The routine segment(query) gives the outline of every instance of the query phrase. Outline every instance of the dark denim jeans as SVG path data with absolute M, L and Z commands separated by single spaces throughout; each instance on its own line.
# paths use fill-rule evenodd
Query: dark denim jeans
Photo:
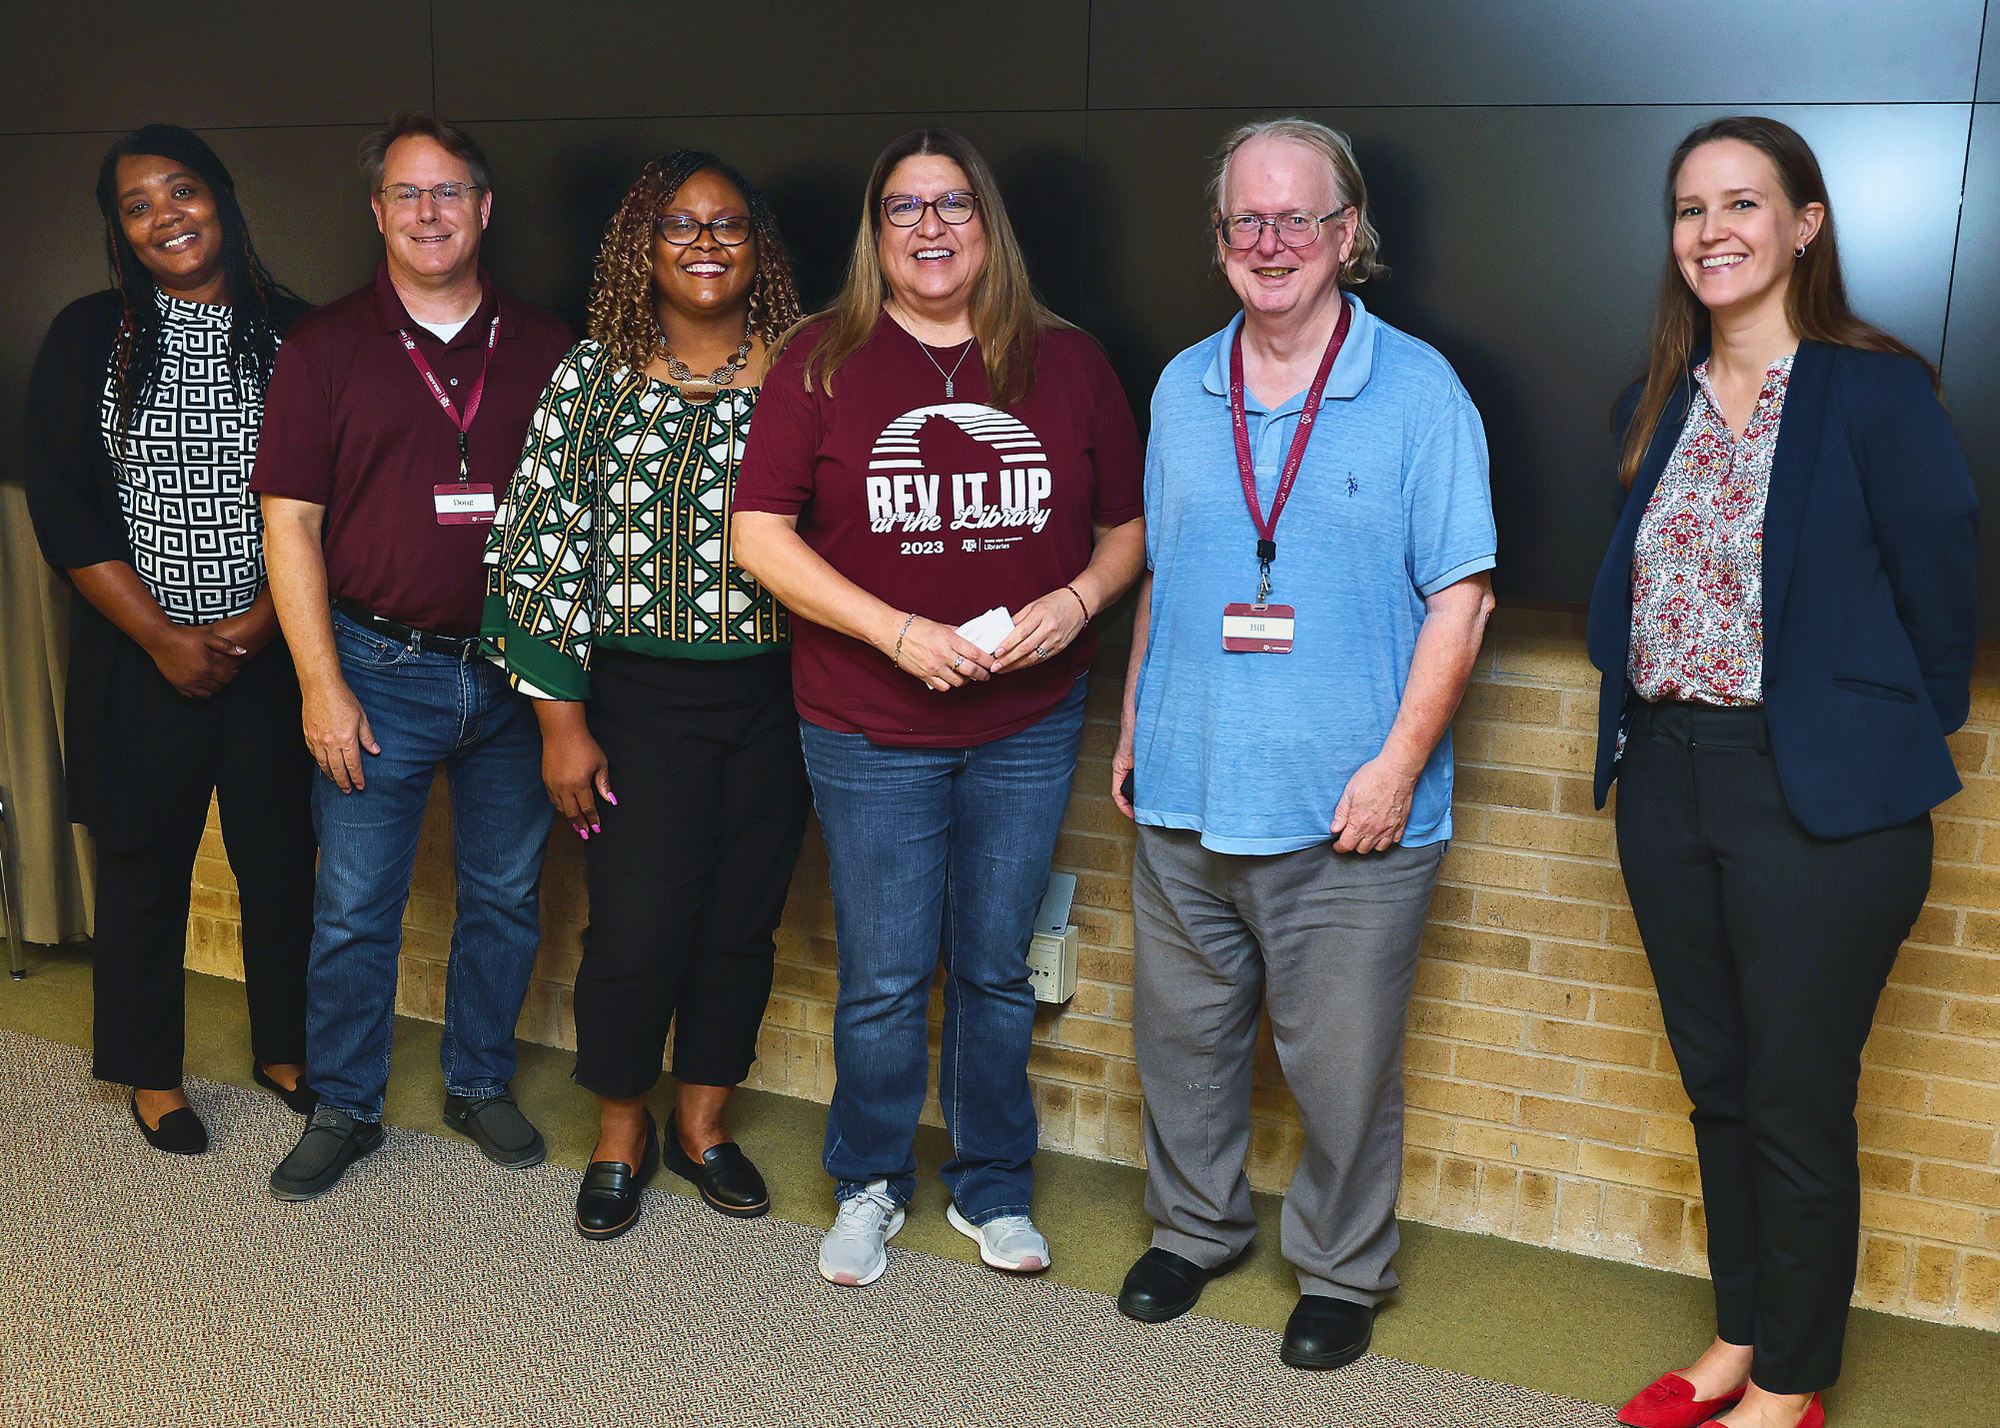
M 823 1162 L 843 1199 L 873 1180 L 887 1179 L 891 1196 L 906 1205 L 914 1194 L 914 1138 L 928 1083 L 927 1007 L 940 956 L 946 969 L 938 1093 L 954 1153 L 943 1169 L 943 1181 L 962 1214 L 975 1224 L 1029 1210 L 1038 1127 L 1026 1071 L 1036 1004 L 1024 959 L 1074 773 L 1084 714 L 1085 679 L 1079 678 L 1069 695 L 1040 722 L 1005 738 L 966 748 L 891 747 L 801 721 L 803 748 L 830 859 L 840 983 L 833 1029 L 837 1080 L 828 1122 Z
M 540 779 L 541 742 L 529 699 L 511 690 L 504 674 L 485 659 L 462 662 L 396 642 L 335 614 L 332 621 L 344 678 L 366 714 L 381 755 L 363 754 L 365 788 L 345 794 L 322 772 L 316 776 L 312 808 L 320 846 L 308 988 L 308 1081 L 326 1105 L 363 1120 L 380 1120 L 389 1069 L 402 928 L 421 825 L 437 765 L 445 765 L 450 793 L 457 903 L 445 997 L 441 1059 L 447 1092 L 472 1098 L 495 1094 L 515 1070 L 515 1031 L 539 941 L 538 879 L 553 811 Z

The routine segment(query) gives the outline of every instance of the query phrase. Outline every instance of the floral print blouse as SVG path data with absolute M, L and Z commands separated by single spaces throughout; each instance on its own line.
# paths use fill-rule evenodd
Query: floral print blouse
M 1762 534 L 1770 474 L 1793 357 L 1788 354 L 1769 368 L 1746 431 L 1738 438 L 1723 416 L 1709 383 L 1706 361 L 1695 369 L 1696 394 L 1683 429 L 1641 520 L 1634 549 L 1629 679 L 1640 697 L 1738 707 L 1762 703 Z

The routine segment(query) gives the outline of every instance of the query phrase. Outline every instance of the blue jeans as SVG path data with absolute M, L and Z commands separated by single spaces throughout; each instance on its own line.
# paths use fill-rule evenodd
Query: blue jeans
M 365 713 L 382 754 L 363 753 L 365 788 L 345 794 L 321 771 L 313 787 L 313 814 L 320 847 L 308 981 L 307 1080 L 327 1106 L 363 1120 L 380 1120 L 389 1070 L 401 934 L 421 825 L 437 766 L 445 764 L 451 801 L 457 907 L 451 944 L 440 1055 L 447 1092 L 476 1099 L 502 1090 L 516 1069 L 514 1034 L 539 942 L 538 880 L 553 811 L 540 779 L 541 741 L 530 701 L 510 688 L 504 674 L 485 659 L 462 662 L 386 638 L 335 613 L 332 623 L 343 676 Z
M 872 1181 L 887 1179 L 891 1196 L 906 1205 L 915 1191 L 914 1137 L 928 1082 L 927 1012 L 930 986 L 941 956 L 946 973 L 938 1094 L 953 1150 L 942 1177 L 961 1214 L 975 1224 L 1029 1210 L 1038 1127 L 1026 1071 L 1036 1006 L 1025 957 L 1072 782 L 1084 716 L 1085 678 L 1039 723 L 1004 738 L 965 748 L 891 747 L 801 721 L 802 743 L 830 861 L 840 984 L 833 1031 L 837 1076 L 822 1162 L 844 1200 Z

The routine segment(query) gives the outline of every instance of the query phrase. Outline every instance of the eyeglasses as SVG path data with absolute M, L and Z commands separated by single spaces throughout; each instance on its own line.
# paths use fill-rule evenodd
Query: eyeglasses
M 1232 249 L 1245 250 L 1258 246 L 1266 226 L 1275 229 L 1283 246 L 1294 248 L 1309 246 L 1319 238 L 1322 224 L 1339 217 L 1352 208 L 1353 204 L 1343 204 L 1328 214 L 1315 216 L 1308 211 L 1298 210 L 1275 214 L 1241 213 L 1224 216 L 1218 220 L 1217 227 L 1224 243 Z
M 400 208 L 415 207 L 423 196 L 428 194 L 438 207 L 451 207 L 471 202 L 474 194 L 481 191 L 482 186 L 468 183 L 446 182 L 427 187 L 421 187 L 408 184 L 390 185 L 379 190 L 389 205 Z
M 915 227 L 920 223 L 925 209 L 932 209 L 941 221 L 952 226 L 963 225 L 973 217 L 978 205 L 978 195 L 968 191 L 951 191 L 928 200 L 909 195 L 887 195 L 881 201 L 885 218 L 892 225 L 903 228 Z
M 738 246 L 749 240 L 753 227 L 752 220 L 742 216 L 727 216 L 704 223 L 684 215 L 670 214 L 660 218 L 655 225 L 656 234 L 670 244 L 677 246 L 689 246 L 697 242 L 704 232 L 712 236 L 715 242 L 722 246 Z

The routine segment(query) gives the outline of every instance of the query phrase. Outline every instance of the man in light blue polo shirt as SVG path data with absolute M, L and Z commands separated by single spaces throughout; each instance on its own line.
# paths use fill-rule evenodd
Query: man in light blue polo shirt
M 1118 1306 L 1131 1317 L 1158 1322 L 1191 1309 L 1206 1282 L 1246 1249 L 1255 1226 L 1245 1172 L 1259 1005 L 1264 1003 L 1306 1140 L 1286 1201 L 1281 1235 L 1302 1289 L 1280 1352 L 1295 1367 L 1337 1368 L 1367 1351 L 1374 1309 L 1392 1290 L 1402 1149 L 1402 1044 L 1420 934 L 1451 825 L 1450 726 L 1490 612 L 1495 543 L 1481 421 L 1447 363 L 1431 348 L 1375 319 L 1343 286 L 1380 274 L 1363 181 L 1344 136 L 1295 118 L 1244 127 L 1229 138 L 1211 186 L 1220 266 L 1245 305 L 1243 316 L 1170 362 L 1154 394 L 1146 492 L 1150 576 L 1142 588 L 1115 775 L 1120 806 L 1139 823 L 1133 882 L 1136 935 L 1134 1030 L 1143 1089 L 1153 1247 L 1130 1270 Z

